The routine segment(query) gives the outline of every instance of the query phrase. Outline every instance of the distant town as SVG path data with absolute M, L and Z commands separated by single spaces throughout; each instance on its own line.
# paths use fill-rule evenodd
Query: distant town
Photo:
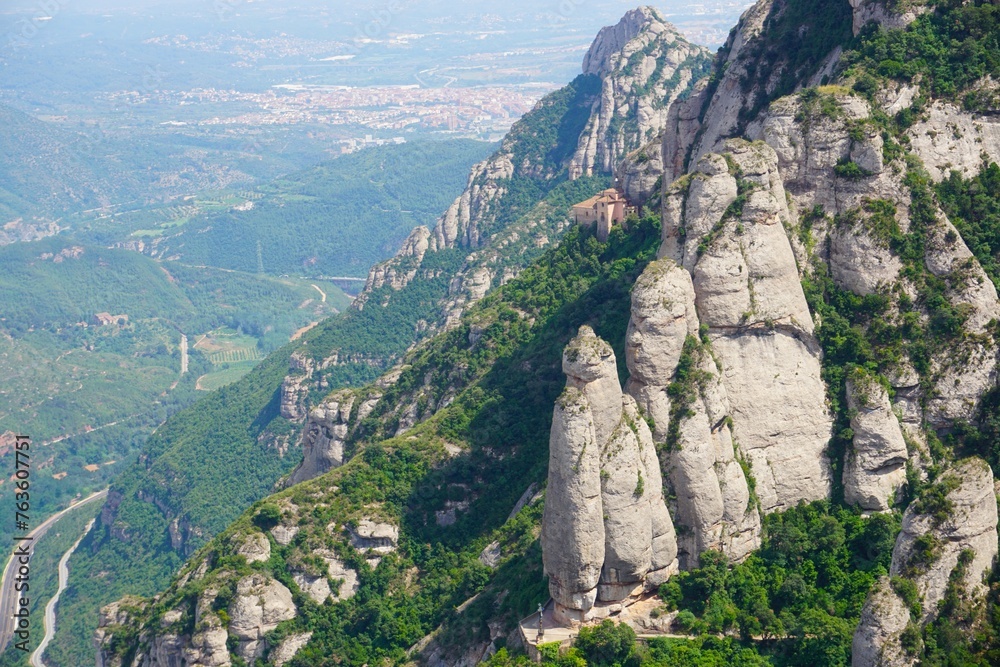
M 362 147 L 390 142 L 402 143 L 406 138 L 395 134 L 406 131 L 438 132 L 493 141 L 499 140 L 516 120 L 533 107 L 542 96 L 558 87 L 554 84 L 424 88 L 419 85 L 360 87 L 281 84 L 265 92 L 243 92 L 235 90 L 201 89 L 171 92 L 122 91 L 108 94 L 106 99 L 114 105 L 133 106 L 155 103 L 167 107 L 191 107 L 191 116 L 161 121 L 162 126 L 241 126 L 256 127 L 270 125 L 314 124 L 366 129 L 372 132 L 341 140 L 342 152 L 350 152 Z M 199 106 L 212 110 L 208 116 Z

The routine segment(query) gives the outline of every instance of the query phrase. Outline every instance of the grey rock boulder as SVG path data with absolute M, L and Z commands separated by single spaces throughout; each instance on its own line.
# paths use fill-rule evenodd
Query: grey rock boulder
M 892 410 L 887 390 L 872 376 L 861 369 L 856 369 L 847 380 L 848 407 L 852 414 L 851 427 L 854 434 L 851 450 L 847 453 L 843 474 L 844 494 L 846 502 L 868 511 L 886 511 L 892 506 L 900 489 L 906 482 L 905 464 L 908 458 L 907 446 L 898 420 Z
M 230 621 L 228 628 L 230 634 L 236 637 L 238 642 L 236 653 L 250 664 L 263 655 L 265 648 L 264 635 L 274 629 L 281 621 L 290 620 L 297 615 L 291 592 L 281 583 L 262 573 L 255 573 L 244 577 L 237 583 L 235 596 L 228 610 Z
M 900 643 L 900 636 L 911 622 L 911 614 L 905 603 L 892 588 L 889 577 L 881 577 L 869 595 L 862 610 L 860 620 L 852 641 L 852 667 L 908 667 L 916 662 L 916 655 L 907 655 Z

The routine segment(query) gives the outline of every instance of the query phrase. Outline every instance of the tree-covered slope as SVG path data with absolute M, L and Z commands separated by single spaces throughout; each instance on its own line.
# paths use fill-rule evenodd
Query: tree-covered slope
M 568 207 L 609 185 L 608 172 L 571 180 L 567 165 L 582 129 L 599 99 L 600 78 L 593 74 L 581 76 L 564 89 L 547 97 L 516 124 L 496 155 L 475 167 L 466 189 L 431 231 L 416 229 L 395 258 L 374 268 L 356 308 L 311 330 L 298 344 L 282 350 L 255 375 L 229 388 L 224 404 L 205 403 L 178 415 L 161 428 L 155 448 L 113 488 L 121 504 L 109 506 L 90 544 L 92 560 L 74 570 L 77 584 L 87 594 L 65 599 L 82 628 L 100 605 L 130 591 L 143 592 L 162 586 L 177 556 L 172 552 L 190 553 L 244 508 L 244 497 L 266 491 L 256 484 L 271 474 L 271 484 L 299 458 L 294 448 L 304 427 L 302 418 L 334 388 L 362 386 L 393 365 L 410 346 L 443 329 L 448 330 L 493 286 L 512 280 L 570 228 Z M 670 43 L 689 50 L 672 29 L 655 34 L 666 68 L 655 69 L 677 92 L 692 86 L 696 63 L 682 62 L 684 75 L 671 78 Z M 86 651 L 87 633 L 62 628 L 50 653 L 56 664 L 69 664 Z M 250 471 L 256 481 L 250 486 L 224 464 L 193 473 L 186 466 L 211 454 L 215 446 L 239 453 L 240 470 Z M 142 526 L 143 539 L 119 545 L 126 524 Z M 210 413 L 219 424 L 234 424 L 223 437 L 215 437 Z M 404 420 L 397 405 L 382 418 L 399 426 Z M 89 574 L 95 572 L 111 573 L 98 584 Z M 232 460 L 228 451 L 217 458 L 222 462 Z M 289 418 L 277 416 L 287 405 Z M 131 549 L 127 559 L 114 554 Z M 227 499 L 230 503 L 214 504 L 213 499 Z M 291 446 L 283 460 L 275 457 Z M 636 89 L 630 95 L 653 93 Z M 394 391 L 389 381 L 380 388 Z
M 198 215 L 179 228 L 166 229 L 150 250 L 158 257 L 176 257 L 185 263 L 254 272 L 260 268 L 272 275 L 348 276 L 363 277 L 371 265 L 392 255 L 414 226 L 431 224 L 464 185 L 467 168 L 487 155 L 491 145 L 469 140 L 417 142 L 363 150 L 281 178 L 259 188 L 262 197 L 253 202 L 253 208 L 245 211 L 234 210 Z
M 81 141 L 79 137 L 6 106 L 0 106 L 0 119 L 5 129 L 5 148 L 0 160 L 0 217 L 5 224 L 27 217 L 28 223 L 37 218 L 51 221 L 68 212 L 100 207 L 134 198 L 143 183 L 133 170 L 130 162 L 99 154 L 100 146 L 92 147 Z
M 378 397 L 371 410 L 340 415 L 346 465 L 257 504 L 190 561 L 161 599 L 124 601 L 109 609 L 102 635 L 105 659 L 115 662 L 192 649 L 200 658 L 267 663 L 290 651 L 290 665 L 419 661 L 467 665 L 510 643 L 492 662 L 497 667 L 526 663 L 513 646 L 520 636 L 513 623 L 548 597 L 538 538 L 549 414 L 564 380 L 557 361 L 576 324 L 591 323 L 632 371 L 626 396 L 646 408 L 650 438 L 655 438 L 684 571 L 647 593 L 648 616 L 621 613 L 620 619 L 689 636 L 636 647 L 629 630 L 609 625 L 580 632 L 573 649 L 542 649 L 543 663 L 561 665 L 768 664 L 786 666 L 991 665 L 997 661 L 1000 632 L 995 564 L 997 553 L 996 445 L 997 323 L 993 181 L 1000 156 L 991 74 L 995 8 L 991 2 L 808 2 L 761 0 L 743 19 L 716 63 L 713 79 L 677 104 L 664 145 L 668 176 L 679 177 L 663 192 L 661 259 L 633 289 L 630 326 L 626 291 L 657 244 L 642 241 L 652 220 L 615 234 L 606 248 L 575 231 L 535 265 L 476 303 L 471 298 L 443 332 L 409 352 L 391 381 L 330 397 L 326 407 Z M 265 591 L 275 600 L 275 621 L 261 637 L 246 633 L 246 606 Z M 422 262 L 459 237 L 476 248 L 471 228 L 458 226 L 422 246 Z M 421 265 L 416 252 L 400 257 L 387 286 Z M 752 531 L 753 548 L 730 540 Z M 756 511 L 761 520 L 745 529 L 739 522 Z M 728 507 L 743 488 L 737 517 Z
M 164 418 L 197 400 L 199 380 L 223 369 L 242 373 L 270 349 L 285 342 L 298 329 L 347 307 L 350 301 L 337 287 L 323 283 L 329 297 L 324 303 L 310 283 L 172 264 L 168 266 L 135 253 L 80 243 L 64 236 L 0 247 L 0 371 L 5 379 L 5 390 L 0 396 L 0 433 L 28 433 L 46 448 L 46 457 L 38 463 L 36 514 L 43 518 L 79 493 L 103 487 L 133 459 L 143 440 Z M 225 353 L 214 355 L 205 348 L 204 341 L 223 340 L 239 363 L 226 361 Z M 187 373 L 182 373 L 182 339 L 188 336 Z M 99 325 L 97 314 L 111 314 L 113 323 Z M 12 460 L 13 453 L 4 445 L 0 457 Z
M 313 642 L 299 653 L 295 664 L 324 664 L 331 654 L 356 665 L 380 659 L 401 660 L 410 646 L 452 616 L 454 607 L 478 592 L 491 578 L 490 569 L 478 561 L 479 554 L 494 538 L 502 541 L 504 558 L 518 564 L 497 571 L 517 578 L 500 608 L 509 624 L 531 609 L 542 597 L 535 529 L 539 507 L 533 503 L 512 522 L 507 517 L 527 489 L 529 501 L 544 476 L 544 455 L 552 404 L 562 387 L 561 359 L 563 346 L 582 323 L 590 323 L 623 353 L 629 286 L 654 253 L 660 237 L 654 217 L 634 222 L 630 232 L 614 234 L 608 244 L 597 243 L 592 231 L 574 230 L 521 275 L 477 304 L 456 328 L 438 335 L 406 356 L 401 377 L 359 428 L 353 461 L 331 473 L 271 497 L 265 505 L 258 504 L 191 560 L 210 563 L 207 577 L 171 589 L 157 609 L 167 610 L 196 600 L 203 590 L 229 585 L 252 570 L 228 554 L 260 526 L 273 527 L 275 521 L 299 530 L 293 543 L 286 548 L 271 543 L 271 560 L 252 568 L 271 573 L 297 591 L 287 565 L 310 562 L 311 553 L 325 544 L 359 572 L 358 594 L 346 601 L 317 605 L 296 592 L 303 614 L 279 628 L 280 637 L 313 630 Z M 349 546 L 344 534 L 327 526 L 354 526 L 368 516 L 400 526 L 399 550 L 373 567 Z M 391 408 L 416 389 L 430 402 L 449 392 L 457 395 L 453 403 L 402 436 L 383 440 L 398 424 Z M 132 637 L 117 634 L 109 653 L 142 651 Z M 436 520 L 436 511 L 458 502 L 464 509 L 457 523 Z M 468 640 L 478 640 L 484 625 L 458 631 Z M 277 519 L 265 519 L 266 507 L 278 507 Z M 324 507 L 319 514 L 305 508 Z
M 279 417 L 280 387 L 289 370 L 292 351 L 312 360 L 302 399 L 307 407 L 316 404 L 330 388 L 360 385 L 377 377 L 413 343 L 428 334 L 428 323 L 439 324 L 452 277 L 466 264 L 466 255 L 457 249 L 444 249 L 425 258 L 419 278 L 404 285 L 369 286 L 364 295 L 365 307 L 352 309 L 339 317 L 327 320 L 306 334 L 301 341 L 272 355 L 250 376 L 168 421 L 153 438 L 151 450 L 113 485 L 114 497 L 121 497 L 120 507 L 111 506 L 86 544 L 93 555 L 74 568 L 75 587 L 60 603 L 79 623 L 62 625 L 49 652 L 55 664 L 72 664 L 90 651 L 89 636 L 96 624 L 96 611 L 103 605 L 128 592 L 148 594 L 162 587 L 186 554 L 238 516 L 248 503 L 263 496 L 301 457 L 294 447 L 282 458 L 278 453 L 297 443 L 303 424 Z M 535 239 L 563 232 L 569 206 L 601 189 L 608 181 L 594 177 L 568 182 L 564 167 L 559 178 L 522 181 L 530 191 L 513 197 L 496 231 L 507 248 L 498 265 L 523 266 L 543 251 Z M 545 113 L 576 114 L 572 95 L 557 96 Z M 124 542 L 115 528 L 119 521 L 135 526 L 136 541 Z M 171 545 L 168 527 L 175 518 L 190 528 Z M 531 136 L 536 117 L 529 113 L 516 127 Z M 255 482 L 249 485 L 236 471 L 249 471 Z M 88 573 L 108 572 L 105 581 L 95 581 Z M 333 354 L 339 362 L 323 364 Z M 537 158 L 544 161 L 547 149 L 537 154 Z

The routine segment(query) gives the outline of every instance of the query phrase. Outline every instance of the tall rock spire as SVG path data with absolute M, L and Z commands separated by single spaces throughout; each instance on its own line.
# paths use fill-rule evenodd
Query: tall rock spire
M 651 434 L 631 397 L 622 394 L 614 351 L 586 325 L 564 350 L 563 363 L 568 385 L 555 406 L 550 441 L 549 477 L 542 531 L 543 560 L 558 618 L 572 622 L 608 615 L 612 606 L 665 581 L 676 568 L 676 535 L 663 498 L 662 480 Z

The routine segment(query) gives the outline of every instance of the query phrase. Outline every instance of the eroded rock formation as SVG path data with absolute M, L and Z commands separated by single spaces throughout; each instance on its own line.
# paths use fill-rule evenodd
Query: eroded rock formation
M 763 511 L 788 508 L 800 501 L 827 498 L 831 485 L 830 467 L 824 452 L 831 433 L 832 418 L 826 405 L 826 389 L 820 377 L 820 348 L 813 335 L 814 324 L 801 287 L 797 265 L 785 228 L 791 218 L 775 151 L 763 143 L 730 140 L 724 154 L 709 154 L 700 159 L 690 175 L 672 185 L 665 196 L 662 256 L 672 260 L 691 276 L 696 313 L 720 365 L 721 383 L 728 396 L 733 435 L 752 468 Z
M 997 503 L 992 470 L 981 458 L 971 458 L 960 462 L 943 472 L 932 488 L 908 507 L 903 517 L 903 526 L 894 546 L 890 575 L 913 582 L 920 599 L 919 615 L 908 609 L 900 594 L 884 579 L 870 594 L 853 640 L 853 667 L 894 667 L 914 664 L 916 656 L 906 652 L 901 645 L 900 636 L 911 623 L 919 627 L 935 619 L 940 612 L 939 604 L 944 598 L 949 586 L 954 586 L 958 595 L 966 599 L 981 598 L 985 593 L 984 575 L 991 570 L 998 554 Z
M 905 464 L 908 458 L 907 446 L 898 421 L 892 410 L 887 390 L 871 374 L 856 368 L 847 380 L 846 390 L 849 410 L 852 415 L 850 426 L 853 432 L 852 448 L 847 454 L 843 473 L 844 499 L 848 503 L 870 511 L 885 511 L 893 505 L 898 492 L 906 480 Z
M 676 541 L 673 525 L 664 502 L 662 482 L 652 436 L 633 399 L 622 394 L 614 351 L 589 328 L 584 326 L 563 353 L 563 367 L 568 383 L 555 408 L 550 443 L 550 471 L 542 528 L 543 559 L 558 615 L 572 622 L 609 614 L 616 604 L 667 579 L 676 568 Z
M 303 459 L 289 476 L 288 484 L 292 485 L 315 477 L 342 464 L 344 457 L 344 444 L 347 438 L 353 408 L 357 398 L 354 392 L 346 389 L 327 396 L 322 403 L 311 411 L 302 436 Z
M 499 230 L 493 225 L 504 211 L 504 199 L 516 179 L 527 179 L 548 188 L 563 178 L 613 173 L 626 155 L 636 151 L 635 167 L 622 175 L 629 190 L 640 204 L 655 196 L 661 169 L 657 138 L 665 126 L 671 101 L 685 94 L 707 70 L 712 58 L 707 49 L 690 43 L 651 6 L 629 11 L 616 25 L 603 28 L 584 58 L 581 77 L 574 82 L 576 97 L 573 102 L 586 116 L 578 138 L 569 147 L 569 154 L 558 164 L 523 148 L 523 133 L 535 135 L 538 130 L 516 123 L 495 154 L 472 168 L 465 191 L 450 206 L 432 230 L 422 227 L 415 229 L 395 257 L 372 268 L 365 291 L 355 300 L 355 308 L 366 308 L 373 292 L 387 285 L 397 292 L 415 280 L 434 279 L 440 272 L 423 268 L 425 255 L 458 248 L 468 252 L 463 265 L 452 278 L 448 296 L 441 305 L 442 321 L 428 325 L 450 327 L 458 323 L 464 311 L 483 297 L 489 288 L 512 278 L 523 265 L 516 257 L 549 244 L 566 226 L 559 223 L 555 229 L 532 218 Z M 537 103 L 537 112 L 555 103 L 548 97 Z
M 627 13 L 618 24 L 602 29 L 586 55 L 583 64 L 583 74 L 599 76 L 602 82 L 601 94 L 594 103 L 591 116 L 569 165 L 571 178 L 603 172 L 613 172 L 625 155 L 657 137 L 665 125 L 670 103 L 686 89 L 694 76 L 709 62 L 707 49 L 688 43 L 653 7 L 641 7 Z M 646 92 L 638 97 L 634 93 L 638 88 Z
M 685 568 L 697 566 L 699 554 L 708 549 L 722 551 L 735 561 L 741 560 L 760 544 L 760 517 L 756 503 L 751 499 L 746 477 L 738 460 L 730 427 L 731 412 L 726 391 L 710 353 L 699 338 L 700 328 L 690 274 L 668 258 L 651 263 L 633 287 L 631 317 L 626 339 L 626 360 L 631 376 L 626 388 L 654 423 L 653 438 L 664 451 L 662 457 L 676 504 L 673 518 L 687 529 L 678 536 L 679 564 Z M 685 385 L 672 402 L 669 387 Z M 684 358 L 686 379 L 678 379 L 678 369 Z

